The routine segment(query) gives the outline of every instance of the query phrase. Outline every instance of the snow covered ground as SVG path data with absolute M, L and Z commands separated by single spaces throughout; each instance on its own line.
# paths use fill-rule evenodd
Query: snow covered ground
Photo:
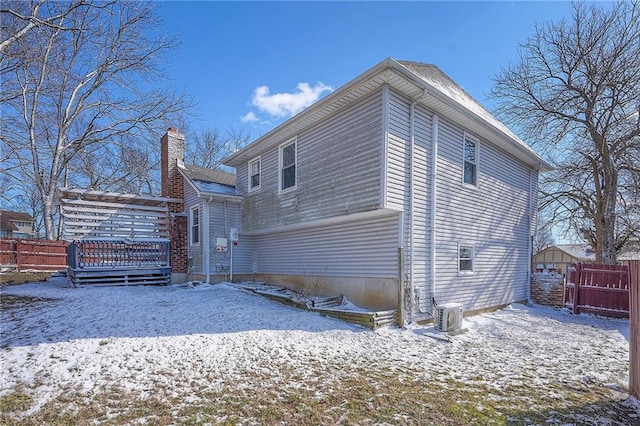
M 429 326 L 391 327 L 374 331 L 286 306 L 227 285 L 148 287 L 100 287 L 70 288 L 65 277 L 46 282 L 2 287 L 0 358 L 1 366 L 0 398 L 12 410 L 5 422 L 29 419 L 34 424 L 48 411 L 75 413 L 85 410 L 99 423 L 117 420 L 156 423 L 159 414 L 113 403 L 121 395 L 144 407 L 148 400 L 171 401 L 170 412 L 174 423 L 194 418 L 188 407 L 202 407 L 214 398 L 219 404 L 217 413 L 195 414 L 195 423 L 216 423 L 249 415 L 248 424 L 279 424 L 280 410 L 268 418 L 264 407 L 230 413 L 228 395 L 261 401 L 269 396 L 283 410 L 296 392 L 327 410 L 324 414 L 308 414 L 309 424 L 320 422 L 379 423 L 373 413 L 395 394 L 391 391 L 377 393 L 370 421 L 359 421 L 349 394 L 356 399 L 353 389 L 392 382 L 408 389 L 428 388 L 438 392 L 461 392 L 453 404 L 469 413 L 468 422 L 484 410 L 489 418 L 526 425 L 542 418 L 550 424 L 640 424 L 640 405 L 625 393 L 628 383 L 628 321 L 570 314 L 566 311 L 520 305 L 465 319 L 464 326 L 469 330 L 447 342 L 430 337 L 436 332 Z M 421 424 L 403 409 L 390 416 L 392 424 Z M 352 387 L 334 408 L 328 401 L 345 386 Z M 25 403 L 8 405 L 18 394 Z M 355 379 L 368 378 L 353 385 Z

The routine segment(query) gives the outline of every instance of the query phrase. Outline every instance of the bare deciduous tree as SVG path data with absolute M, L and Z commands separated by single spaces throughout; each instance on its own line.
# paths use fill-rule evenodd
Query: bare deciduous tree
M 184 97 L 176 94 L 162 84 L 165 79 L 160 60 L 176 46 L 175 40 L 161 33 L 161 26 L 151 2 L 125 1 L 97 4 L 101 7 L 74 7 L 57 19 L 55 14 L 62 2 L 29 2 L 34 11 L 24 13 L 22 5 L 19 14 L 4 14 L 25 21 L 19 16 L 38 16 L 38 23 L 47 21 L 48 25 L 35 25 L 17 38 L 9 33 L 11 58 L 16 59 L 18 65 L 3 70 L 3 124 L 0 137 L 8 165 L 5 170 L 13 180 L 25 179 L 33 184 L 41 204 L 47 238 L 55 238 L 56 189 L 65 184 L 65 177 L 76 181 L 85 177 L 87 184 L 95 183 L 103 189 L 111 189 L 119 185 L 113 181 L 115 158 L 132 160 L 131 152 L 125 153 L 121 150 L 127 145 L 143 154 L 150 138 L 155 138 L 171 123 L 172 117 L 190 106 Z M 119 184 L 133 181 L 130 175 L 120 173 Z M 82 164 L 93 166 L 94 170 L 82 169 L 87 173 L 74 175 Z M 21 28 L 19 24 L 7 24 L 6 28 Z M 121 161 L 115 164 L 121 168 L 125 164 Z M 71 5 L 87 3 L 72 1 Z
M 243 128 L 232 128 L 227 129 L 226 134 L 221 134 L 217 128 L 205 129 L 195 133 L 192 137 L 193 142 L 189 141 L 186 147 L 186 163 L 201 167 L 215 169 L 222 167 L 222 160 L 239 149 L 247 145 L 250 139 L 249 133 Z
M 68 26 L 68 22 L 65 18 L 72 13 L 75 9 L 83 7 L 104 7 L 108 4 L 103 4 L 97 5 L 85 0 L 79 0 L 67 2 L 49 2 L 45 0 L 34 0 L 28 1 L 20 0 L 18 1 L 3 1 L 0 7 L 0 16 L 1 20 L 0 29 L 0 53 L 5 54 L 12 44 L 25 36 L 32 30 L 38 27 L 49 27 L 64 30 L 73 30 L 74 26 Z
M 640 218 L 638 200 L 640 173 L 640 25 L 640 5 L 635 1 L 611 4 L 575 3 L 571 20 L 544 24 L 521 46 L 519 62 L 501 71 L 496 77 L 492 94 L 498 104 L 498 114 L 523 132 L 528 139 L 544 150 L 557 169 L 542 179 L 542 207 L 552 207 L 558 220 L 564 220 L 593 247 L 598 262 L 615 263 L 617 254 L 629 240 L 640 235 Z
M 0 103 L 20 96 L 20 91 L 10 84 L 3 84 L 11 77 L 10 73 L 15 72 L 16 68 L 22 66 L 24 58 L 16 42 L 28 36 L 31 31 L 46 28 L 57 29 L 63 31 L 73 31 L 81 29 L 75 27 L 75 22 L 71 19 L 74 11 L 83 8 L 108 8 L 115 0 L 100 2 L 94 2 L 86 0 L 60 1 L 36 0 L 6 0 L 1 3 L 0 10 L 0 76 L 6 76 L 0 80 L 0 86 L 2 90 L 2 96 L 0 96 Z
M 554 244 L 555 242 L 552 231 L 553 222 L 548 219 L 543 213 L 539 213 L 537 219 L 537 224 L 536 233 L 534 237 L 533 246 L 533 250 L 534 254 L 537 253 Z

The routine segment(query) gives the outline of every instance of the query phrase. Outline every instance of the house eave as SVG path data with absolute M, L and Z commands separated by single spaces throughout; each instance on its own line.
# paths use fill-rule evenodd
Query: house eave
M 305 126 L 300 123 L 314 122 L 331 114 L 333 112 L 325 112 L 360 87 L 388 68 L 392 58 L 388 58 L 370 69 L 291 118 L 232 155 L 224 159 L 222 163 L 229 166 L 236 167 L 249 160 L 256 157 L 265 151 L 278 144 L 283 140 L 295 135 L 297 131 Z
M 223 160 L 226 165 L 236 167 L 261 154 L 286 139 L 295 135 L 309 125 L 327 117 L 345 105 L 371 93 L 386 84 L 408 97 L 417 101 L 433 111 L 452 121 L 459 122 L 478 136 L 492 142 L 502 149 L 510 153 L 533 169 L 543 172 L 551 170 L 551 166 L 509 130 L 488 121 L 426 81 L 392 58 L 388 58 L 325 97 L 316 103 L 280 125 L 241 150 Z
M 225 195 L 216 193 L 212 193 L 200 191 L 199 190 L 197 195 L 201 198 L 209 198 L 221 200 L 227 200 L 231 201 L 242 202 L 243 198 L 241 195 Z

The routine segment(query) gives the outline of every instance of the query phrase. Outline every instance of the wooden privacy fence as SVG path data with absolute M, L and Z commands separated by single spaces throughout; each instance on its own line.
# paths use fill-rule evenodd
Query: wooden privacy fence
M 3 266 L 14 267 L 20 272 L 28 271 L 53 272 L 67 268 L 67 249 L 68 243 L 63 241 L 39 240 L 24 240 L 2 239 L 0 242 L 0 262 Z
M 571 309 L 573 313 L 587 313 L 622 318 L 629 318 L 629 275 L 627 266 L 619 265 L 575 264 L 569 264 L 567 268 L 565 291 L 565 306 Z

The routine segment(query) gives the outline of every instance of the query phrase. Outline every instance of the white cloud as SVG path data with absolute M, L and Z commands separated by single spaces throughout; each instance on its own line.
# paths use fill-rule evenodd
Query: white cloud
M 255 114 L 255 113 L 251 111 L 241 117 L 240 118 L 241 121 L 246 123 L 249 122 L 254 122 L 259 121 L 259 119 Z
M 318 81 L 315 86 L 311 87 L 309 83 L 304 82 L 297 85 L 297 91 L 293 93 L 280 93 L 270 94 L 268 86 L 261 86 L 256 88 L 252 100 L 252 104 L 260 110 L 274 117 L 292 116 L 317 101 L 324 92 L 330 92 L 334 89 Z

